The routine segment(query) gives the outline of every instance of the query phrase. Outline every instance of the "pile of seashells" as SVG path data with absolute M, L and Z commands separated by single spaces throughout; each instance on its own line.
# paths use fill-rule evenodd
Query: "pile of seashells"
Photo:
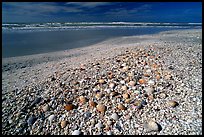
M 75 68 L 67 69 L 65 66 L 63 70 L 55 72 L 39 84 L 35 85 L 29 85 L 19 90 L 12 91 L 4 96 L 2 104 L 2 122 L 3 134 L 9 134 L 13 135 L 20 134 L 28 135 L 32 134 L 45 135 L 118 135 L 134 134 L 132 135 L 149 134 L 166 134 L 175 133 L 174 129 L 182 129 L 181 132 L 185 133 L 185 130 L 190 127 L 184 128 L 183 123 L 192 122 L 192 118 L 185 119 L 187 114 L 195 114 L 195 106 L 190 110 L 184 107 L 191 106 L 187 103 L 199 103 L 198 98 L 191 97 L 189 92 L 185 91 L 185 88 L 179 91 L 180 87 L 185 87 L 181 76 L 188 71 L 176 72 L 177 67 L 172 65 L 167 65 L 170 61 L 164 59 L 168 54 L 173 55 L 171 47 L 164 47 L 163 44 L 159 50 L 152 46 L 130 48 L 126 48 L 122 53 L 112 58 L 105 58 L 85 64 L 82 64 Z M 199 63 L 194 59 L 194 64 Z M 183 99 L 189 98 L 190 102 Z M 203 116 L 198 114 L 198 118 Z M 180 56 L 175 54 L 175 57 Z M 185 111 L 184 116 L 182 111 Z M 183 45 L 179 47 L 181 49 Z

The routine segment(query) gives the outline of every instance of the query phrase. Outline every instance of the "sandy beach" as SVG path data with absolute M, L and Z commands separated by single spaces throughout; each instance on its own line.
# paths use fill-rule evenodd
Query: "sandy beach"
M 202 33 L 202 29 L 186 29 L 188 30 L 170 31 L 166 31 L 158 34 L 113 38 L 90 46 L 63 51 L 25 56 L 6 58 L 2 58 L 2 134 L 7 135 L 17 135 L 21 134 L 28 135 L 32 134 L 43 135 L 47 134 L 56 135 L 69 135 L 73 134 L 94 135 L 112 135 L 155 135 L 202 135 Z

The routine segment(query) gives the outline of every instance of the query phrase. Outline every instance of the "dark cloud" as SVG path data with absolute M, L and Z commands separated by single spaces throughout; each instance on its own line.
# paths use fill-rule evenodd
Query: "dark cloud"
M 62 21 L 95 21 L 144 21 L 148 22 L 155 21 L 168 21 L 172 19 L 182 21 L 182 17 L 188 18 L 188 21 L 201 21 L 202 19 L 201 13 L 202 9 L 201 3 L 172 3 L 168 4 L 159 2 L 161 3 L 129 2 L 2 2 L 2 16 L 3 22 L 44 22 L 49 21 L 51 22 Z M 191 16 L 197 17 L 196 19 Z

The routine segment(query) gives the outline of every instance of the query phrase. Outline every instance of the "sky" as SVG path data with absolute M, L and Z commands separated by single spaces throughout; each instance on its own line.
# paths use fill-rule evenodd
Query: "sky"
M 176 22 L 174 23 L 181 22 L 202 22 L 202 2 L 2 2 L 2 19 L 3 23 L 8 22 L 24 23 L 39 22 L 115 22 L 119 21 L 124 22 Z

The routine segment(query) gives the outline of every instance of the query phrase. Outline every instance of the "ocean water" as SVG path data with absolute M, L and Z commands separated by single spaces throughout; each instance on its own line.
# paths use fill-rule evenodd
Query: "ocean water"
M 167 24 L 156 23 L 150 24 L 152 23 L 129 23 L 118 22 L 114 23 L 56 23 L 52 23 L 30 24 L 2 24 L 2 58 L 21 56 L 35 54 L 51 52 L 65 50 L 82 47 L 90 45 L 95 44 L 104 40 L 105 40 L 117 37 L 126 36 L 140 35 L 147 34 L 152 34 L 157 33 L 163 31 L 179 29 L 201 28 L 201 24 L 196 24 L 192 23 L 188 24 L 173 24 L 165 23 Z

